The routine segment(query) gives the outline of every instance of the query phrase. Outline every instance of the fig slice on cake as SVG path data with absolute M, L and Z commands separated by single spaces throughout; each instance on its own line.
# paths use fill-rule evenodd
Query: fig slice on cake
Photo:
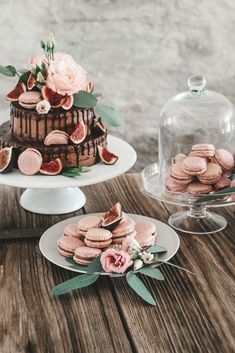
M 13 149 L 13 147 L 6 147 L 0 150 L 0 173 L 5 174 L 11 172 L 12 169 L 14 168 L 16 159 L 15 157 L 15 153 Z
M 27 88 L 28 90 L 32 90 L 35 86 L 37 82 L 36 83 L 36 79 L 35 77 L 31 72 L 30 74 L 27 81 Z
M 53 161 L 51 161 L 47 163 L 43 163 L 40 169 L 40 173 L 42 174 L 49 175 L 57 175 L 61 173 L 63 167 L 62 162 L 60 158 L 58 158 Z
M 118 156 L 109 151 L 104 147 L 102 146 L 98 146 L 98 152 L 101 159 L 104 163 L 108 165 L 112 165 L 116 163 L 119 158 Z
M 55 92 L 48 87 L 47 86 L 43 86 L 41 92 L 43 98 L 49 102 L 52 108 L 57 108 L 61 107 L 64 103 L 66 99 L 66 97 Z
M 65 101 L 62 105 L 62 108 L 65 110 L 70 110 L 68 109 L 72 108 L 74 100 L 73 95 L 68 95 L 70 96 L 67 96 Z
M 19 81 L 15 88 L 4 97 L 9 101 L 18 101 L 21 94 L 25 92 L 26 92 L 26 85 L 21 81 Z
M 87 129 L 85 124 L 82 119 L 76 126 L 74 130 L 70 136 L 70 140 L 75 144 L 79 144 L 85 140 L 87 133 Z

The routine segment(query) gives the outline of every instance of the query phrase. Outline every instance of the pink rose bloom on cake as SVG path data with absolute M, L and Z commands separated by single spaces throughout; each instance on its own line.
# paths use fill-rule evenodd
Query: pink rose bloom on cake
M 100 258 L 101 263 L 104 271 L 107 272 L 123 273 L 129 267 L 133 264 L 133 262 L 130 258 L 129 254 L 123 251 L 124 250 L 119 250 L 112 248 L 110 248 L 103 252 Z
M 71 95 L 81 90 L 85 89 L 88 82 L 87 74 L 86 70 L 76 63 L 72 57 L 72 56 L 62 52 L 59 52 L 54 54 L 54 60 L 50 60 L 46 80 L 46 85 L 55 92 L 62 95 Z

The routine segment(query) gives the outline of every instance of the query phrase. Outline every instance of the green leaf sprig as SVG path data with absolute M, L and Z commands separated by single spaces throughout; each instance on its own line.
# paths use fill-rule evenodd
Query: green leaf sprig
M 41 46 L 44 51 L 45 55 L 47 59 L 47 60 L 49 64 L 50 60 L 54 60 L 54 54 L 55 42 L 53 34 L 51 33 L 47 39 L 45 41 L 41 41 Z
M 194 201 L 194 204 L 198 204 L 203 203 L 209 201 L 211 201 L 223 198 L 226 196 L 230 196 L 231 194 L 235 193 L 235 187 L 227 187 L 215 193 L 201 197 Z
M 89 168 L 85 167 L 72 167 L 70 168 L 64 168 L 60 174 L 67 177 L 73 177 L 71 178 L 78 176 L 79 176 L 83 173 L 89 172 L 90 170 Z

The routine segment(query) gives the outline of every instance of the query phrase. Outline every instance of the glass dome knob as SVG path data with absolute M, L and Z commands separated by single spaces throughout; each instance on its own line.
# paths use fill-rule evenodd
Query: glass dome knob
M 206 80 L 203 76 L 199 75 L 194 75 L 196 76 L 191 76 L 188 80 L 188 85 L 191 91 L 201 91 L 205 88 L 206 84 Z

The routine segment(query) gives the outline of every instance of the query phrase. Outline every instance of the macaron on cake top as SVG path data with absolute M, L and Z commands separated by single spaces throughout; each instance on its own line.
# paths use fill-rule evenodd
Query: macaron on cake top
M 67 145 L 69 140 L 69 136 L 66 132 L 58 130 L 53 130 L 47 135 L 44 141 L 44 144 L 48 146 L 51 145 L 58 145 L 65 144 Z
M 218 149 L 215 151 L 214 162 L 220 165 L 224 171 L 226 171 L 231 170 L 234 166 L 234 158 L 232 154 L 228 151 L 224 149 Z
M 89 246 L 80 246 L 78 247 L 77 247 L 74 253 L 73 260 L 77 263 L 81 265 L 87 265 L 92 262 L 92 261 L 95 257 L 100 256 L 102 252 L 101 249 L 88 247 Z
M 195 156 L 205 158 L 209 158 L 209 159 L 214 157 L 215 153 L 215 146 L 212 144 L 208 144 L 204 143 L 206 144 L 197 144 L 193 145 L 191 149 L 190 156 Z
M 79 246 L 84 246 L 84 245 L 83 241 L 72 236 L 62 236 L 57 242 L 58 251 L 62 256 L 67 257 L 73 257 L 75 249 Z
M 213 184 L 217 182 L 221 177 L 222 171 L 221 166 L 217 164 L 212 162 L 207 163 L 207 167 L 206 171 L 202 174 L 198 176 L 199 181 L 204 184 Z
M 156 235 L 156 225 L 151 222 L 144 222 L 136 224 L 135 228 L 136 232 L 137 233 L 135 238 L 142 248 L 145 248 L 150 246 L 154 244 L 155 243 Z
M 41 101 L 42 97 L 40 92 L 36 91 L 27 91 L 23 93 L 19 96 L 19 104 L 23 107 L 27 109 L 35 109 L 38 102 Z
M 42 157 L 39 151 L 35 149 L 31 148 L 28 148 L 19 155 L 18 162 L 18 167 L 21 172 L 26 175 L 33 175 L 37 174 L 40 170 L 42 163 L 43 162 Z
M 199 175 L 205 172 L 207 167 L 207 164 L 206 159 L 199 157 L 190 156 L 186 158 L 185 158 L 182 163 L 184 172 L 189 175 Z
M 87 246 L 89 247 L 101 249 L 108 247 L 111 244 L 112 240 L 112 234 L 109 230 L 101 228 L 91 228 L 86 232 L 84 241 Z

